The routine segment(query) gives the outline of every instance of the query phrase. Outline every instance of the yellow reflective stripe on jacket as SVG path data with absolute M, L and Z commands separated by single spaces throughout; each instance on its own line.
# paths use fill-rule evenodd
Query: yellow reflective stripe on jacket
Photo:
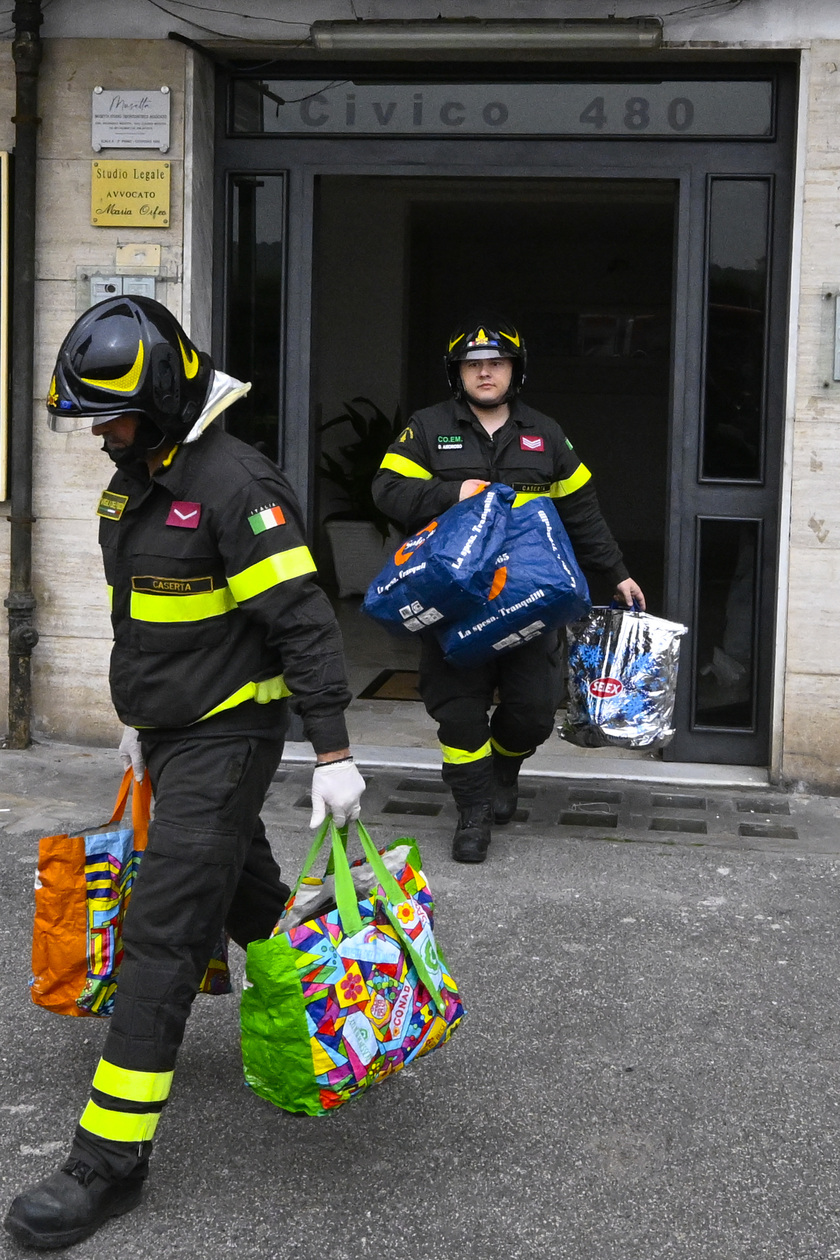
M 590 471 L 581 463 L 575 471 L 569 478 L 552 483 L 549 493 L 552 498 L 557 498 L 572 494 L 583 486 L 591 477 Z
M 569 478 L 551 483 L 550 487 L 544 491 L 538 492 L 525 492 L 517 493 L 513 502 L 514 509 L 541 497 L 559 498 L 573 493 L 584 485 L 591 477 L 591 472 L 581 463 Z
M 493 751 L 502 756 L 517 758 L 524 757 L 535 750 L 532 748 L 520 752 L 515 752 L 508 750 L 503 747 L 491 736 L 491 744 Z
M 293 695 L 286 685 L 282 674 L 271 679 L 258 682 L 249 682 L 240 688 L 227 699 L 202 716 L 201 721 L 253 699 L 259 704 L 264 704 Z
M 237 603 L 241 603 L 260 594 L 281 582 L 316 571 L 316 566 L 307 546 L 300 546 L 270 556 L 245 569 L 239 573 L 229 577 L 229 587 Z
M 79 1122 L 81 1126 L 96 1136 L 109 1140 L 125 1142 L 139 1142 L 152 1140 L 160 1117 L 160 1112 L 135 1114 L 103 1108 L 90 1100 Z
M 137 1102 L 163 1102 L 169 1097 L 174 1071 L 158 1072 L 141 1072 L 122 1068 L 100 1059 L 93 1081 L 93 1088 L 117 1098 Z
M 482 747 L 475 751 L 469 751 L 454 748 L 441 744 L 443 760 L 446 764 L 465 764 L 491 756 L 491 745 L 489 739 Z
M 230 589 L 226 587 L 218 590 L 185 595 L 162 595 L 132 590 L 130 598 L 130 615 L 132 619 L 147 622 L 167 623 L 199 621 L 221 615 L 236 607 L 237 603 Z
M 107 588 L 108 602 L 109 610 L 113 611 L 113 605 L 114 589 L 113 585 L 109 584 L 108 583 Z
M 395 453 L 386 453 L 379 468 L 391 470 L 405 477 L 421 479 L 432 479 L 433 474 L 414 461 Z

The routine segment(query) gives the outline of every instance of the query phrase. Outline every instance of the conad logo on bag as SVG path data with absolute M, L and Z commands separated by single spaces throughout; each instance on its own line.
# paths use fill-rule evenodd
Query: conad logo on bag
M 397 551 L 394 556 L 394 563 L 399 566 L 407 562 L 411 557 L 414 551 L 428 540 L 423 535 L 432 534 L 439 524 L 436 520 L 430 523 L 409 539 L 404 542 Z
M 592 681 L 589 685 L 588 689 L 591 695 L 600 698 L 611 698 L 620 695 L 624 689 L 624 685 L 619 679 L 610 677 L 601 677 Z

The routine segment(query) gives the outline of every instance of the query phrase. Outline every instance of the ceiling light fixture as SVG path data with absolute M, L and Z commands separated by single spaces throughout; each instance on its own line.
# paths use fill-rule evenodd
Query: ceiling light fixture
M 311 43 L 317 52 L 331 55 L 376 58 L 450 56 L 479 58 L 490 56 L 517 54 L 539 59 L 575 51 L 586 52 L 619 49 L 633 51 L 657 49 L 662 45 L 662 19 L 656 18 L 599 19 L 541 19 L 514 21 L 503 19 L 439 19 L 316 21 L 310 28 Z

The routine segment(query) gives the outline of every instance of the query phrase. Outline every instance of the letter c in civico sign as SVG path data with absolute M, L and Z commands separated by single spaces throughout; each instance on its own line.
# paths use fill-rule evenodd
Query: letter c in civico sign
M 441 122 L 448 126 L 460 126 L 464 121 L 464 106 L 461 102 L 450 101 L 445 103 L 441 106 L 440 113 Z M 460 117 L 455 115 L 454 111 L 461 111 Z
M 316 114 L 312 111 L 317 105 L 326 106 L 328 103 L 327 98 L 320 93 L 310 98 L 300 102 L 300 115 L 302 122 L 308 126 L 320 126 L 326 123 L 329 119 L 329 112 L 322 112 Z

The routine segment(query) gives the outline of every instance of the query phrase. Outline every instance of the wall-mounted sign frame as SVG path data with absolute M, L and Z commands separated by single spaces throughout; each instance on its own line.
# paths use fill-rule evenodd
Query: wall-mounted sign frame
M 171 164 L 167 161 L 93 160 L 91 172 L 91 225 L 99 227 L 115 227 L 138 226 L 146 228 L 168 228 L 170 221 L 170 202 Z
M 774 121 L 773 79 L 717 80 L 663 80 L 654 82 L 450 83 L 356 82 L 352 80 L 264 80 L 243 77 L 233 80 L 231 126 L 234 134 L 401 136 L 571 136 L 599 139 L 773 139 Z
M 8 497 L 8 383 L 9 373 L 8 352 L 9 330 L 9 266 L 10 154 L 3 150 L 0 154 L 0 502 Z
M 109 90 L 97 85 L 92 92 L 91 146 L 98 153 L 104 148 L 128 148 L 157 149 L 165 154 L 170 145 L 170 110 L 171 94 L 168 86 L 146 90 Z

